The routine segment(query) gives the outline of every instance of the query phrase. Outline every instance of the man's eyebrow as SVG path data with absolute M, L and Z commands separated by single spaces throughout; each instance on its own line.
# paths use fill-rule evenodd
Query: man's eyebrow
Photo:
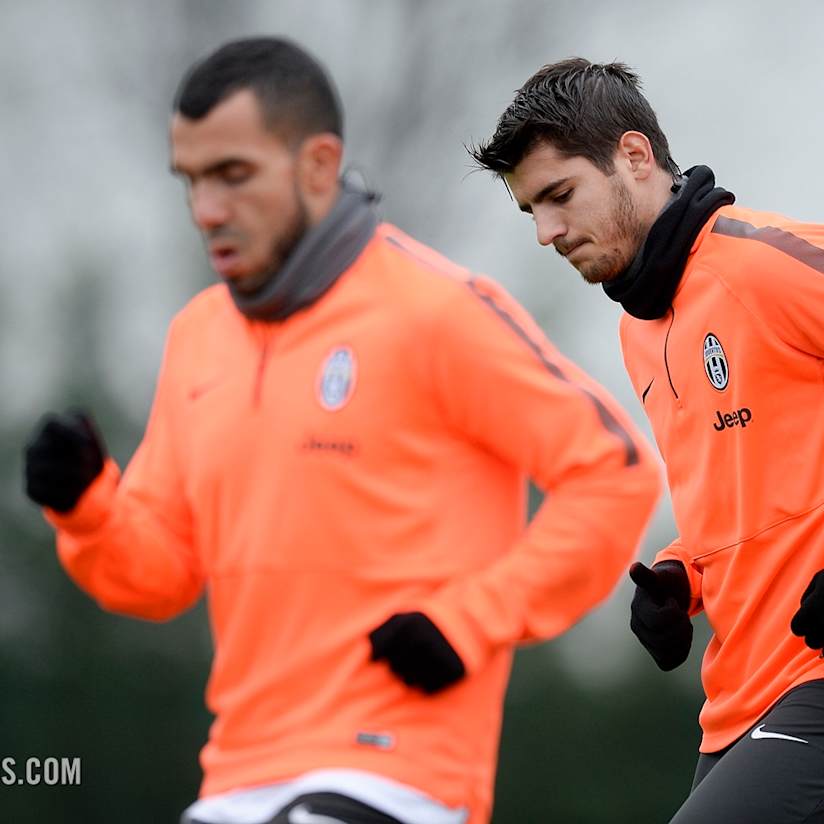
M 228 157 L 199 170 L 195 171 L 187 169 L 173 162 L 170 165 L 170 171 L 173 175 L 191 177 L 196 174 L 199 176 L 218 174 L 235 165 L 250 165 L 248 158 L 236 157 Z
M 519 203 L 519 209 L 523 212 L 530 214 L 532 213 L 531 203 L 540 203 L 555 193 L 555 191 L 563 187 L 571 182 L 572 178 L 566 177 L 551 182 L 545 186 L 525 203 Z

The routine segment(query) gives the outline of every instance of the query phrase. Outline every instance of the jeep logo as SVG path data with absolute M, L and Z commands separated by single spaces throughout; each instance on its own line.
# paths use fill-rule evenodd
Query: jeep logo
M 737 426 L 741 426 L 743 430 L 752 419 L 752 411 L 748 408 L 744 407 L 736 411 L 722 415 L 721 411 L 716 411 L 717 423 L 713 423 L 713 428 L 718 431 Z

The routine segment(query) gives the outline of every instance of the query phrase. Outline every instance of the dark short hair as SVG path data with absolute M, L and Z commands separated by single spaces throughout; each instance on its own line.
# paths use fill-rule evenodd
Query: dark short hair
M 668 142 L 658 123 L 656 115 L 642 93 L 638 76 L 623 63 L 594 64 L 584 58 L 571 58 L 541 67 L 517 92 L 514 99 L 501 116 L 492 139 L 468 150 L 478 165 L 500 175 L 514 169 L 527 153 L 539 143 L 548 142 L 565 156 L 583 156 L 608 175 L 614 171 L 613 159 L 620 137 L 627 131 L 639 131 L 649 138 L 657 165 L 675 175 L 679 169 L 670 156 Z
M 218 104 L 237 91 L 249 89 L 256 95 L 267 127 L 280 134 L 287 140 L 299 140 L 309 135 L 325 132 L 343 136 L 342 111 L 338 96 L 330 78 L 322 65 L 298 45 L 286 39 L 271 37 L 259 37 L 231 41 L 192 66 L 181 82 L 174 99 L 174 110 L 193 120 L 203 118 Z

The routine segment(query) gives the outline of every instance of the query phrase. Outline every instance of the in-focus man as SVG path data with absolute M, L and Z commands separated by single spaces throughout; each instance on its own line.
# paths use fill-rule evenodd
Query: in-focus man
M 230 42 L 197 64 L 180 84 L 171 125 L 172 169 L 186 181 L 190 211 L 222 282 L 196 296 L 171 324 L 148 429 L 122 478 L 87 416 L 48 416 L 27 446 L 27 490 L 57 530 L 59 557 L 73 579 L 108 610 L 162 621 L 181 613 L 207 591 L 216 651 L 206 699 L 216 718 L 201 757 L 204 774 L 201 798 L 183 815 L 188 824 L 475 824 L 489 820 L 502 705 L 514 644 L 556 636 L 607 595 L 631 560 L 659 490 L 654 460 L 636 429 L 608 394 L 556 351 L 522 309 L 500 287 L 453 264 L 375 216 L 371 196 L 341 181 L 342 119 L 336 92 L 318 61 L 290 41 L 264 38 Z M 524 531 L 524 480 L 528 475 L 550 494 L 528 530 Z
M 705 165 L 681 173 L 670 156 L 668 142 L 632 71 L 620 63 L 600 65 L 575 57 L 542 68 L 526 82 L 500 118 L 493 138 L 473 151 L 477 163 L 502 177 L 521 210 L 533 216 L 539 243 L 554 246 L 584 277 L 622 305 L 621 342 L 626 366 L 666 464 L 679 537 L 658 554 L 651 569 L 637 562 L 629 572 L 636 586 L 630 627 L 664 671 L 685 661 L 692 642 L 691 616 L 704 609 L 714 633 L 704 656 L 702 679 L 707 698 L 700 717 L 703 735 L 692 792 L 672 823 L 824 822 L 824 572 L 824 379 L 824 227 L 738 206 Z

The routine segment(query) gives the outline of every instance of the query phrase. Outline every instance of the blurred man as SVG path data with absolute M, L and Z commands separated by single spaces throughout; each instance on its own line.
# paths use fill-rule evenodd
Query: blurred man
M 172 169 L 187 183 L 190 210 L 222 282 L 197 296 L 172 322 L 146 435 L 122 479 L 87 417 L 65 415 L 46 418 L 27 448 L 27 490 L 57 529 L 59 557 L 74 580 L 107 609 L 158 621 L 178 615 L 207 591 L 216 652 L 206 699 L 216 718 L 202 754 L 203 797 L 186 811 L 184 822 L 323 824 L 456 824 L 489 820 L 502 705 L 514 644 L 560 634 L 609 593 L 633 554 L 659 490 L 654 462 L 640 435 L 606 392 L 561 356 L 502 288 L 447 261 L 375 216 L 370 196 L 341 182 L 342 128 L 338 99 L 322 67 L 296 45 L 279 39 L 250 39 L 226 45 L 194 67 L 179 88 L 171 128 Z M 526 475 L 550 493 L 528 531 L 523 531 Z
M 521 210 L 533 216 L 540 245 L 552 245 L 591 283 L 601 283 L 607 295 L 622 304 L 621 339 L 625 362 L 666 464 L 680 538 L 659 553 L 652 569 L 636 563 L 630 573 L 636 586 L 630 627 L 664 671 L 685 661 L 693 638 L 690 616 L 704 609 L 714 632 L 704 658 L 703 681 L 707 699 L 701 714 L 703 738 L 692 794 L 672 820 L 678 824 L 698 822 L 824 822 L 824 661 L 819 654 L 824 640 L 824 544 L 824 226 L 805 224 L 777 215 L 732 206 L 734 195 L 716 186 L 712 171 L 701 165 L 680 174 L 652 109 L 640 92 L 638 77 L 621 64 L 595 65 L 581 58 L 542 67 L 521 89 L 501 117 L 493 138 L 472 152 L 479 164 L 502 177 Z

